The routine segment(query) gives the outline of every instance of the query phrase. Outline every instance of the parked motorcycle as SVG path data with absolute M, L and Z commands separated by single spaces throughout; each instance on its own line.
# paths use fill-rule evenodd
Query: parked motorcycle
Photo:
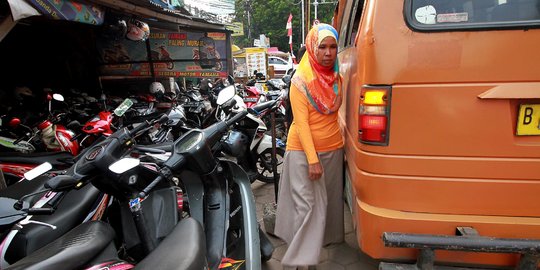
M 185 111 L 187 120 L 189 125 L 193 127 L 200 128 L 204 127 L 206 122 L 212 115 L 213 110 L 211 102 L 203 97 L 198 89 L 193 88 L 191 89 L 186 89 L 186 91 L 182 91 L 178 98 L 183 107 Z
M 11 185 L 25 178 L 24 173 L 44 162 L 48 162 L 54 165 L 58 169 L 69 167 L 74 162 L 72 158 L 79 153 L 80 149 L 73 132 L 60 123 L 61 120 L 65 113 L 52 114 L 51 104 L 51 100 L 63 101 L 63 97 L 58 94 L 48 95 L 49 105 L 49 116 L 34 128 L 27 127 L 15 118 L 11 121 L 11 126 L 23 126 L 28 132 L 12 142 L 13 147 L 23 147 L 26 145 L 30 146 L 34 149 L 39 148 L 49 152 L 34 152 L 30 153 L 24 152 L 4 152 L 0 153 L 0 169 L 3 173 L 7 186 Z
M 37 148 L 33 145 L 33 141 L 36 136 L 28 136 L 25 134 L 31 135 L 35 135 L 33 129 L 21 123 L 21 121 L 18 117 L 12 117 L 6 124 L 3 118 L 0 125 L 0 146 L 3 150 L 8 151 L 14 151 L 22 153 L 30 153 L 34 152 Z M 5 116 L 1 117 L 4 118 Z
M 256 105 L 250 108 L 251 113 L 231 130 L 222 144 L 224 153 L 235 158 L 248 174 L 252 183 L 257 179 L 267 183 L 274 183 L 274 174 L 271 157 L 272 151 L 272 137 L 266 133 L 267 129 L 266 125 L 261 117 L 275 108 L 277 104 L 277 100 L 273 100 Z M 227 116 L 236 110 L 236 108 L 245 109 L 248 107 L 239 96 L 235 94 L 235 88 L 231 86 L 222 90 L 230 92 L 236 97 L 226 102 L 222 103 L 218 108 L 218 114 L 222 112 Z M 284 146 L 278 139 L 276 151 L 277 167 L 281 165 L 285 151 Z M 279 177 L 279 174 L 275 177 Z
M 61 236 L 79 224 L 92 220 L 100 220 L 112 197 L 100 192 L 91 185 L 82 186 L 75 190 L 57 190 L 53 192 L 43 188 L 45 183 L 49 180 L 50 176 L 55 175 L 60 172 L 56 171 L 37 177 L 52 168 L 51 164 L 45 163 L 24 174 L 27 180 L 18 182 L 0 191 L 0 231 L 2 235 L 2 241 L 0 245 L 0 268 L 4 269 Z
M 56 209 L 51 204 L 47 204 L 45 195 L 31 208 L 27 202 L 28 197 L 19 200 L 0 196 L 0 226 L 17 223 L 17 227 L 9 233 L 2 243 L 2 269 L 37 269 L 41 270 L 56 269 L 133 269 L 133 261 L 128 262 L 120 259 L 118 255 L 121 251 L 117 249 L 114 242 L 116 233 L 111 225 L 94 219 L 76 226 L 63 235 L 59 236 L 69 226 L 64 219 L 57 220 L 59 227 L 49 223 L 36 221 L 35 217 L 44 216 L 67 217 L 68 221 L 73 220 L 73 213 L 67 213 L 59 214 L 62 208 Z M 135 269 L 191 269 L 195 270 L 206 269 L 205 250 L 202 228 L 198 222 L 190 218 L 184 218 L 174 229 L 159 245 L 155 250 L 138 263 Z M 36 241 L 37 238 L 51 242 L 40 249 L 10 265 L 4 260 L 10 255 L 5 247 L 14 241 L 17 235 L 25 234 L 30 242 L 24 244 L 34 246 L 41 243 Z M 48 188 L 55 189 L 60 194 L 73 187 L 68 184 L 67 186 L 56 185 Z M 80 190 L 84 196 L 89 193 L 85 188 L 92 185 L 86 185 Z M 80 210 L 81 204 L 69 205 L 69 208 L 75 207 Z M 26 230 L 26 234 L 17 232 L 29 228 L 34 231 Z M 42 228 L 45 232 L 36 231 L 36 228 Z M 101 203 L 99 207 L 108 205 Z M 68 196 L 63 200 L 68 200 Z
M 141 164 L 130 169 L 117 170 L 110 165 L 128 152 L 133 146 L 134 138 L 141 131 L 149 128 L 152 124 L 141 125 L 130 131 L 124 128 L 116 132 L 104 141 L 90 148 L 80 160 L 63 174 L 48 180 L 45 186 L 56 192 L 87 185 L 88 181 L 103 191 L 116 197 L 120 214 L 116 217 L 122 232 L 120 238 L 123 248 L 131 258 L 139 259 L 152 257 L 156 244 L 165 238 L 164 244 L 177 221 L 178 203 L 178 188 L 175 184 L 179 181 L 188 203 L 189 215 L 205 226 L 208 262 L 212 269 L 216 269 L 222 261 L 224 255 L 246 265 L 246 269 L 260 269 L 259 236 L 257 230 L 254 201 L 247 176 L 240 167 L 231 162 L 216 160 L 212 155 L 210 146 L 219 140 L 228 127 L 243 118 L 246 113 L 240 113 L 226 122 L 219 122 L 203 130 L 191 130 L 175 142 L 171 157 L 157 169 L 155 164 Z M 34 257 L 30 256 L 16 263 L 13 267 L 28 267 L 39 264 L 40 269 L 47 269 L 48 264 L 65 259 L 69 264 L 80 257 L 72 260 L 63 256 L 81 254 L 76 252 L 66 252 L 59 256 L 47 253 L 46 249 L 36 254 L 46 253 L 50 256 L 38 256 L 39 261 Z M 200 245 L 190 244 L 194 251 L 200 250 Z M 195 235 L 200 235 L 202 230 L 191 232 Z M 37 211 L 27 209 L 26 213 L 34 213 Z M 92 237 L 100 238 L 102 234 L 96 234 Z M 265 258 L 269 258 L 272 254 L 267 252 Z M 180 174 L 180 178 L 175 178 L 175 174 Z M 139 262 L 144 265 L 145 259 Z M 245 261 L 237 259 L 245 257 Z
M 108 107 L 105 103 L 102 111 L 101 111 L 95 116 L 89 120 L 80 128 L 81 132 L 74 137 L 76 138 L 83 137 L 80 141 L 80 145 L 85 148 L 91 145 L 102 136 L 109 137 L 117 127 L 116 128 L 114 124 L 119 125 L 116 120 L 121 117 L 132 107 L 133 103 L 132 99 L 126 98 L 123 102 L 118 105 L 114 110 L 108 110 Z
M 59 101 L 64 101 L 63 95 L 57 94 L 52 95 L 48 94 L 47 97 L 49 104 L 49 117 L 37 125 L 37 128 L 39 131 L 41 139 L 48 151 L 66 151 L 76 156 L 79 152 L 79 145 L 76 140 L 72 140 L 75 135 L 72 131 L 68 129 L 63 125 L 59 123 L 65 115 L 65 113 L 60 113 L 53 116 L 51 107 L 52 99 Z

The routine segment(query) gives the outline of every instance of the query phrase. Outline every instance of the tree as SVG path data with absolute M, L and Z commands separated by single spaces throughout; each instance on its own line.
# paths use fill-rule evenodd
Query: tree
M 277 47 L 282 51 L 289 51 L 289 47 L 286 26 L 289 13 L 292 13 L 293 17 L 292 25 L 293 27 L 293 50 L 296 52 L 302 41 L 301 16 L 301 4 L 300 0 L 235 0 L 235 21 L 242 22 L 244 26 L 244 36 L 233 38 L 234 44 L 244 47 L 253 47 L 253 39 L 258 38 L 260 34 L 265 34 L 270 40 L 271 46 Z M 335 4 L 320 4 L 318 7 L 318 20 L 324 23 L 330 23 L 335 6 Z M 312 4 L 310 9 L 311 17 L 312 22 L 314 17 L 314 9 Z M 250 39 L 248 36 L 249 32 L 251 35 Z M 308 1 L 305 0 L 306 6 Z

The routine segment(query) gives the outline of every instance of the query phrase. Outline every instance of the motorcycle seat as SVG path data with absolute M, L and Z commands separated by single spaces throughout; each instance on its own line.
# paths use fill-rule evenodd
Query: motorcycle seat
M 99 190 L 89 183 L 78 190 L 72 190 L 67 192 L 62 199 L 54 213 L 49 215 L 35 215 L 30 219 L 40 222 L 57 226 L 54 230 L 47 226 L 35 224 L 28 224 L 23 226 L 14 237 L 12 242 L 7 248 L 4 259 L 9 263 L 13 263 L 37 250 L 61 236 L 84 221 L 90 213 L 92 208 L 101 198 Z M 37 198 L 42 197 L 39 194 Z
M 275 100 L 270 100 L 256 105 L 250 108 L 253 110 L 257 113 L 259 113 L 274 106 L 275 105 L 277 101 Z
M 26 154 L 17 152 L 6 152 L 0 153 L 0 163 L 12 163 L 35 164 L 40 164 L 45 162 L 49 162 L 54 167 L 65 167 L 74 163 L 74 156 L 68 152 L 65 151 L 61 152 L 54 152 L 34 153 L 30 153 Z
M 196 270 L 205 269 L 206 263 L 206 256 L 205 251 L 206 249 L 204 233 L 201 224 L 193 218 L 185 218 L 178 223 L 173 230 L 158 246 L 155 250 L 154 250 L 138 264 L 136 265 L 135 269 L 150 269 L 171 270 Z M 190 243 L 180 245 L 177 243 Z
M 76 269 L 80 269 L 95 257 L 104 251 L 112 242 L 115 236 L 115 233 L 111 226 L 106 223 L 99 221 L 92 221 L 81 224 L 59 238 L 8 267 L 4 270 L 15 270 L 22 269 L 31 270 Z

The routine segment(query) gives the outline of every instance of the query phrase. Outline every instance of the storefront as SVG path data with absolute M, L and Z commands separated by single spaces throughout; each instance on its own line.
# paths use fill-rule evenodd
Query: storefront
M 67 0 L 10 0 L 0 2 L 0 52 L 2 76 L 0 92 L 9 94 L 15 86 L 26 86 L 38 92 L 45 88 L 50 88 L 59 92 L 76 89 L 90 93 L 144 91 L 152 81 L 170 82 L 170 77 L 181 85 L 187 79 L 225 77 L 232 73 L 232 56 L 230 42 L 230 33 L 222 24 L 210 23 L 201 19 L 192 17 L 184 10 L 165 5 L 161 1 L 149 0 L 142 1 L 128 0 L 123 1 L 99 0 L 87 1 L 83 3 Z M 148 27 L 149 33 L 131 25 L 138 26 L 141 22 Z

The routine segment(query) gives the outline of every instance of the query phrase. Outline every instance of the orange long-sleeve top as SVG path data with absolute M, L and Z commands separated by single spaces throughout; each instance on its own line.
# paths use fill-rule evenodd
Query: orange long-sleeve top
M 291 84 L 291 88 L 289 93 L 289 97 L 294 117 L 288 133 L 286 150 L 304 150 L 309 164 L 314 164 L 319 162 L 317 152 L 324 152 L 336 150 L 343 146 L 343 140 L 340 128 L 338 122 L 338 113 L 326 114 L 319 113 L 311 104 L 305 95 L 300 92 L 294 84 Z

